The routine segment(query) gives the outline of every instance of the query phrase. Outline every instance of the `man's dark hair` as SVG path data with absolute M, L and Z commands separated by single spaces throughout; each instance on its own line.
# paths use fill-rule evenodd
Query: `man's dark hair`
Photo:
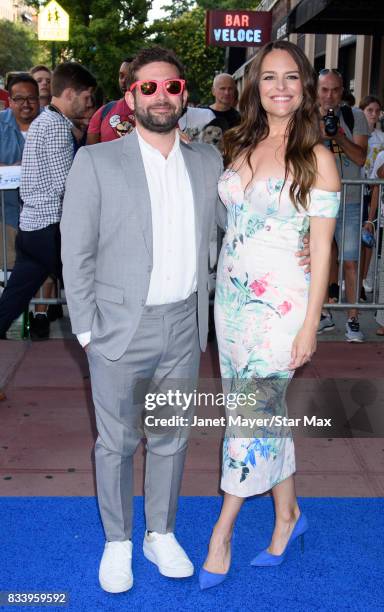
M 5 90 L 8 91 L 9 89 L 9 84 L 13 78 L 17 77 L 16 76 L 29 74 L 28 72 L 22 71 L 10 71 L 6 73 L 4 85 Z
M 30 74 L 26 73 L 21 73 L 9 79 L 8 88 L 8 92 L 10 97 L 12 97 L 12 87 L 19 83 L 28 83 L 32 84 L 35 88 L 38 96 L 39 92 L 39 89 L 38 84 L 36 81 Z
M 85 90 L 91 87 L 96 87 L 97 83 L 93 75 L 83 66 L 75 62 L 65 62 L 57 66 L 53 72 L 51 88 L 53 97 L 59 97 L 65 89 L 70 88 L 74 89 L 76 93 L 80 93 Z
M 172 50 L 166 49 L 159 46 L 146 48 L 141 50 L 132 61 L 129 67 L 128 76 L 126 82 L 127 90 L 137 79 L 137 72 L 145 65 L 155 62 L 165 62 L 173 65 L 177 68 L 180 78 L 185 78 L 185 69 L 183 65 L 176 55 Z
M 37 65 L 32 67 L 29 72 L 32 75 L 39 71 L 45 71 L 49 73 L 51 73 L 51 71 L 47 66 L 40 64 L 42 65 Z
M 131 57 L 127 57 L 125 58 L 121 61 L 121 65 L 122 63 L 126 63 L 130 64 L 133 60 L 135 58 Z

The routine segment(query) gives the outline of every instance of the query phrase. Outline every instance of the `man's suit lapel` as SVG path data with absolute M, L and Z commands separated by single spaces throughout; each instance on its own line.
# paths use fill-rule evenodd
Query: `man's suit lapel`
M 133 132 L 124 137 L 123 150 L 121 161 L 121 166 L 130 196 L 136 203 L 136 210 L 143 233 L 144 239 L 149 255 L 153 259 L 153 241 L 151 207 L 150 196 L 143 162 L 136 132 Z M 181 149 L 192 187 L 195 215 L 195 225 L 197 260 L 199 255 L 202 236 L 203 208 L 204 204 L 204 171 L 201 156 L 190 146 L 180 142 Z
M 123 152 L 121 163 L 123 174 L 126 181 L 129 195 L 136 204 L 136 211 L 143 233 L 144 239 L 150 258 L 153 259 L 153 244 L 152 221 L 150 196 L 144 166 L 136 132 L 134 131 L 124 137 Z
M 198 268 L 198 262 L 201 246 L 203 217 L 204 195 L 204 172 L 201 155 L 190 146 L 181 141 L 180 145 L 190 180 L 193 196 L 195 216 L 196 256 L 197 254 L 197 270 Z

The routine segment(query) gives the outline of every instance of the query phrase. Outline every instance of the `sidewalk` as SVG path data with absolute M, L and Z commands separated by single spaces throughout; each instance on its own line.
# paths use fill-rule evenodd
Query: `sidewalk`
M 5 387 L 6 399 L 0 402 L 1 428 L 0 453 L 0 496 L 61 495 L 95 495 L 95 490 L 92 448 L 96 434 L 86 358 L 78 344 L 70 335 L 68 319 L 53 325 L 52 333 L 56 338 L 46 342 L 13 341 L 1 342 L 0 365 L 0 386 L 8 381 Z M 376 326 L 371 313 L 362 314 L 362 327 L 369 341 L 354 346 L 344 341 L 345 315 L 336 312 L 337 331 L 320 336 L 318 350 L 311 362 L 296 375 L 289 392 L 289 416 L 320 413 L 325 407 L 337 414 L 341 406 L 358 424 L 362 436 L 369 435 L 370 430 L 383 432 L 383 437 L 336 438 L 304 437 L 295 438 L 297 463 L 296 485 L 299 496 L 339 496 L 376 497 L 384 495 L 384 426 L 376 419 L 384 400 L 383 367 L 384 343 L 374 334 Z M 220 440 L 202 431 L 194 433 L 190 441 L 182 491 L 183 495 L 217 495 L 219 479 Z M 220 378 L 216 348 L 212 343 L 202 359 L 201 379 Z M 143 450 L 138 448 L 135 460 L 135 494 L 142 495 Z

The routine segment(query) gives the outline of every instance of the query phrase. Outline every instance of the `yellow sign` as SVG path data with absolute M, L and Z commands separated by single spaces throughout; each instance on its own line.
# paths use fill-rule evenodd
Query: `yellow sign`
M 51 0 L 45 7 L 40 10 L 38 17 L 38 40 L 59 41 L 67 41 L 69 38 L 69 15 L 55 0 Z

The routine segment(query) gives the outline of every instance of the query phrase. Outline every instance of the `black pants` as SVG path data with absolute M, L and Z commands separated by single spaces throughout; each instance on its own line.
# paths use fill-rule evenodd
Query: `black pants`
M 61 244 L 59 224 L 55 223 L 36 231 L 27 231 L 19 230 L 16 239 L 16 261 L 8 283 L 0 299 L 0 337 L 4 335 L 14 320 L 27 308 L 29 303 L 49 275 L 61 279 L 62 273 L 61 257 L 60 256 Z

